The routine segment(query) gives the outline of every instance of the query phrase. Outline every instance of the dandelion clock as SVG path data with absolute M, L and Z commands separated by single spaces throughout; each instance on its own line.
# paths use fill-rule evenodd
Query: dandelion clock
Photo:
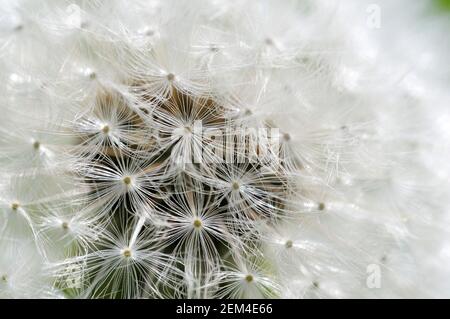
M 5 0 L 0 9 L 0 298 L 254 298 L 428 298 L 449 297 L 450 227 L 450 146 L 450 113 L 449 20 L 444 1 L 376 1 L 247 1 L 71 0 L 57 1 Z

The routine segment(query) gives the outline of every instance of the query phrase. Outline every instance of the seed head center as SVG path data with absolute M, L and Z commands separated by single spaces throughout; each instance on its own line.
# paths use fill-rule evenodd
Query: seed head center
M 285 247 L 288 248 L 292 248 L 293 247 L 293 243 L 292 240 L 287 240 L 285 244 Z
M 274 44 L 274 41 L 270 38 L 266 38 L 264 41 L 266 45 L 271 46 L 275 45 Z
M 123 178 L 123 183 L 128 186 L 130 185 L 132 181 L 131 177 L 127 176 Z
M 15 26 L 14 31 L 19 32 L 23 30 L 24 28 L 23 24 L 19 24 Z
M 211 45 L 210 47 L 210 51 L 214 53 L 215 53 L 219 52 L 219 48 L 216 46 L 215 45 Z
M 122 253 L 124 257 L 129 258 L 132 256 L 132 253 L 130 249 L 129 248 L 125 248 L 127 249 L 124 249 Z
M 185 133 L 188 134 L 192 133 L 192 128 L 189 126 L 185 126 L 184 129 Z
M 200 219 L 195 219 L 193 223 L 193 224 L 195 228 L 199 228 L 202 227 L 202 223 Z
M 110 132 L 110 128 L 109 125 L 104 125 L 101 131 L 102 131 L 102 133 L 106 135 Z
M 17 211 L 20 206 L 20 204 L 16 202 L 14 202 L 11 204 L 11 208 L 13 211 Z
M 249 274 L 245 277 L 246 282 L 250 283 L 253 282 L 254 278 L 253 275 Z
M 167 80 L 171 82 L 175 80 L 175 75 L 173 73 L 169 73 L 168 75 L 167 73 Z

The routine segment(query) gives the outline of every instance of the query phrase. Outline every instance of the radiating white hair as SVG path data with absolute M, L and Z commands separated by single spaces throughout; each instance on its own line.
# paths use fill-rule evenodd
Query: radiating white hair
M 0 298 L 304 298 L 449 297 L 450 138 L 449 121 L 450 85 L 448 21 L 428 14 L 426 1 L 379 1 L 375 4 L 364 1 L 137 0 L 47 1 L 18 0 L 1 2 L 0 24 Z

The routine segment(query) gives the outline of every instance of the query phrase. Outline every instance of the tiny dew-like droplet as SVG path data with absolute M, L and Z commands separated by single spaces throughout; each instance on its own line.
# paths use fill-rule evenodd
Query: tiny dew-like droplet
M 287 240 L 285 244 L 285 247 L 288 248 L 292 248 L 293 247 L 293 243 L 292 240 Z
M 68 230 L 69 228 L 69 226 L 68 222 L 62 222 L 61 225 L 64 230 Z

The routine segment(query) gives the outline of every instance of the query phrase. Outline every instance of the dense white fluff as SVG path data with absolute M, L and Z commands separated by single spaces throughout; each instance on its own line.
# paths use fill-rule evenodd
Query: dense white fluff
M 450 227 L 450 145 L 450 92 L 448 16 L 433 15 L 428 1 L 377 1 L 251 1 L 74 0 L 6 1 L 0 7 L 0 298 L 360 298 L 449 297 Z

